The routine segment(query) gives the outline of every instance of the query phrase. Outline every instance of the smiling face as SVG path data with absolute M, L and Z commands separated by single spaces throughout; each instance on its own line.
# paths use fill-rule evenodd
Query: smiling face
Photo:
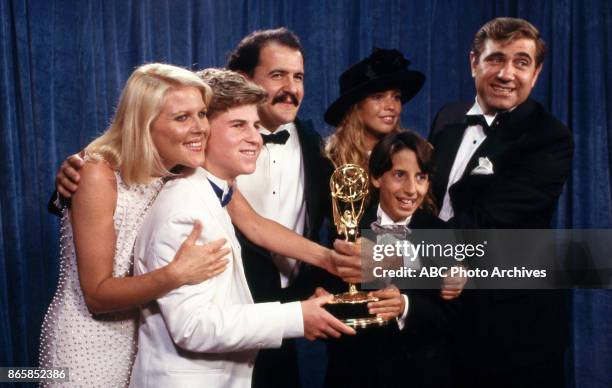
M 255 68 L 251 80 L 265 89 L 268 94 L 268 100 L 258 108 L 262 124 L 268 130 L 273 132 L 281 125 L 294 121 L 304 95 L 304 64 L 302 55 L 299 50 L 276 43 L 269 43 L 260 50 L 258 64 Z
M 203 101 L 201 91 L 195 87 L 175 87 L 166 92 L 160 113 L 151 125 L 151 136 L 165 168 L 169 170 L 178 165 L 189 167 L 198 167 L 204 162 L 204 151 L 209 131 L 209 125 L 206 113 L 206 106 Z
M 480 57 L 476 57 L 474 53 L 470 53 L 471 70 L 476 86 L 478 101 L 485 114 L 492 114 L 514 108 L 526 100 L 534 87 L 542 66 L 537 66 L 535 61 L 536 49 L 535 41 L 525 38 L 513 40 L 508 43 L 487 39 Z
M 230 180 L 240 175 L 253 173 L 255 169 L 258 155 L 262 145 L 262 138 L 258 130 L 260 123 L 256 105 L 241 105 L 213 115 L 210 122 L 210 137 L 207 144 L 204 168 L 221 179 Z
M 371 94 L 359 102 L 357 111 L 366 129 L 366 138 L 375 144 L 383 137 L 392 132 L 398 128 L 402 107 L 400 90 L 394 89 Z
M 403 149 L 392 155 L 392 168 L 378 178 L 372 180 L 372 184 L 379 189 L 380 195 L 380 205 L 382 209 L 394 222 L 398 222 L 410 216 L 421 206 L 429 188 L 429 182 L 428 175 L 422 172 L 419 166 L 415 152 L 409 149 Z

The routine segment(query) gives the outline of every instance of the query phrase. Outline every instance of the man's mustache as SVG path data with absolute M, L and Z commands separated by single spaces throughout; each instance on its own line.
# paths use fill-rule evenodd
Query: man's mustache
M 286 102 L 288 96 L 290 99 L 291 103 L 297 107 L 299 104 L 298 97 L 293 94 L 289 92 L 283 92 L 274 97 L 271 103 L 271 105 L 278 104 L 276 103 Z

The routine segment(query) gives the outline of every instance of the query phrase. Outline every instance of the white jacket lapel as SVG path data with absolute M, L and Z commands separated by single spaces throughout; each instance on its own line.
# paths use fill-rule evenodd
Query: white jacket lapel
M 241 247 L 236 237 L 234 228 L 231 222 L 229 215 L 225 209 L 221 206 L 218 198 L 209 182 L 206 170 L 198 168 L 194 174 L 194 178 L 202 193 L 203 199 L 203 205 L 208 209 L 208 213 L 212 216 L 212 220 L 202 220 L 205 222 L 214 223 L 215 227 L 223 230 L 231 246 L 234 258 L 234 267 L 239 278 L 239 289 L 243 297 L 251 303 L 254 303 L 247 283 L 242 260 Z

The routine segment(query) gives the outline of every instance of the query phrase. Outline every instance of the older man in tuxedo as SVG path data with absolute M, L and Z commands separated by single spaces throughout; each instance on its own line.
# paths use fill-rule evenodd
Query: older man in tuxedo
M 440 211 L 439 217 L 459 229 L 485 228 L 549 228 L 562 188 L 570 173 L 573 150 L 571 131 L 529 96 L 543 67 L 545 47 L 537 29 L 524 19 L 498 18 L 487 22 L 476 34 L 470 56 L 471 69 L 476 88 L 476 101 L 447 104 L 436 116 L 431 129 L 430 140 L 433 145 L 436 170 L 433 187 Z M 463 364 L 462 385 L 472 387 L 558 387 L 563 385 L 563 354 L 567 344 L 568 318 L 565 311 L 566 300 L 562 291 L 507 291 L 474 291 L 465 293 L 466 307 L 458 348 Z

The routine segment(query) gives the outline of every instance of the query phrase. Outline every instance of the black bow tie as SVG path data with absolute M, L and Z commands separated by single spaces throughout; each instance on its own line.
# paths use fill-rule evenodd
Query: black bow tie
M 490 130 L 491 129 L 484 116 L 482 115 L 466 115 L 465 118 L 465 122 L 468 127 L 476 125 L 480 125 L 485 133 L 485 135 L 488 135 Z
M 222 189 L 211 180 L 209 178 L 209 181 L 214 191 L 220 202 L 222 207 L 225 207 L 230 201 L 232 197 L 233 193 L 233 189 L 231 186 L 225 196 L 223 196 L 223 189 Z
M 285 144 L 287 141 L 290 135 L 288 131 L 286 130 L 281 130 L 281 131 L 273 133 L 268 135 L 264 134 L 261 134 L 263 141 L 264 144 L 272 143 L 277 144 Z
M 509 111 L 502 111 L 497 113 L 494 120 L 491 125 L 488 124 L 483 114 L 475 115 L 465 115 L 465 122 L 467 126 L 477 125 L 481 125 L 486 136 L 490 135 L 492 130 L 500 127 L 500 125 L 507 125 L 511 112 Z

